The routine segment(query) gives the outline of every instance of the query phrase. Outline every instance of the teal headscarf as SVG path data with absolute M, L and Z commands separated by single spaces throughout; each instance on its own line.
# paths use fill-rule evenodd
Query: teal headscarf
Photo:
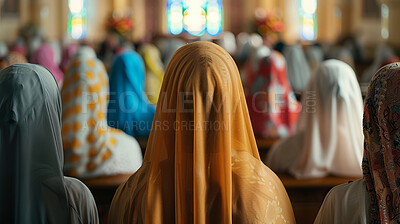
M 133 51 L 129 50 L 123 53 L 116 58 L 112 66 L 109 82 L 110 86 L 110 96 L 107 119 L 110 126 L 120 129 L 134 137 L 147 137 L 150 133 L 152 123 L 155 112 L 155 106 L 150 103 L 145 93 L 145 69 L 143 60 L 140 55 Z

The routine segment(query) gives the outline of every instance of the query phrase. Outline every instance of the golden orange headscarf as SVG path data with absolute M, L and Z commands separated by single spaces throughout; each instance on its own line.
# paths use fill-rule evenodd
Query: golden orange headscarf
M 144 162 L 141 168 L 119 187 L 113 199 L 109 215 L 109 223 L 294 223 L 294 216 L 288 196 L 281 182 L 275 174 L 261 162 L 255 140 L 237 67 L 229 54 L 220 47 L 212 43 L 200 41 L 181 47 L 174 55 L 166 71 L 146 152 Z

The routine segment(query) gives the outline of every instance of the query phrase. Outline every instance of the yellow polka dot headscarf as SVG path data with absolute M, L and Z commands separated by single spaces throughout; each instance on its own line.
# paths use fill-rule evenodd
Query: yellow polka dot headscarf
M 63 109 L 63 125 L 62 129 L 64 152 L 65 150 L 65 163 L 64 170 L 68 175 L 80 177 L 90 177 L 104 175 L 110 175 L 118 173 L 127 173 L 134 172 L 140 166 L 142 159 L 140 148 L 136 140 L 126 135 L 121 131 L 113 129 L 107 126 L 106 114 L 108 99 L 108 78 L 103 63 L 97 59 L 93 49 L 86 47 L 82 47 L 77 53 L 71 62 L 64 82 L 64 86 L 62 91 Z

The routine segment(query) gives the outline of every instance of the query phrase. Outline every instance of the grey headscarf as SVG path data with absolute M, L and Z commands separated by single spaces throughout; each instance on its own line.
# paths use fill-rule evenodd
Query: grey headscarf
M 310 69 L 303 50 L 300 45 L 294 45 L 290 46 L 285 46 L 283 53 L 287 61 L 287 71 L 289 80 L 291 85 L 295 92 L 302 92 L 308 84 L 311 74 Z
M 0 71 L 0 200 L 0 217 L 4 223 L 97 223 L 98 219 L 93 197 L 88 189 L 79 181 L 64 178 L 62 171 L 63 161 L 63 154 L 61 134 L 61 100 L 59 90 L 55 79 L 47 69 L 41 66 L 29 64 L 14 64 Z M 79 196 L 80 207 L 75 208 L 75 196 L 71 192 Z M 67 184 L 72 185 L 71 181 L 75 184 L 81 184 L 79 188 L 68 189 Z

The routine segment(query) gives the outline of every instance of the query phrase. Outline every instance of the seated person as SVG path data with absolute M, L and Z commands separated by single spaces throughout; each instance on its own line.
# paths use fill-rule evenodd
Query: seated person
M 55 53 L 51 45 L 47 44 L 42 44 L 39 48 L 35 50 L 31 58 L 31 62 L 37 64 L 41 65 L 45 67 L 50 70 L 56 79 L 60 87 L 62 87 L 63 79 L 64 79 L 64 75 L 63 73 L 56 62 L 55 57 Z
M 290 201 L 283 185 L 279 179 L 260 159 L 250 120 L 238 70 L 231 56 L 222 48 L 210 42 L 198 41 L 184 46 L 176 52 L 167 68 L 163 82 L 157 109 L 146 151 L 144 163 L 141 168 L 119 187 L 113 199 L 108 219 L 109 223 L 269 223 L 295 223 L 294 217 Z
M 8 67 L 0 71 L 0 186 L 0 212 L 2 223 L 76 223 L 80 224 L 87 223 L 98 223 L 98 217 L 96 205 L 92 195 L 88 188 L 81 182 L 75 178 L 64 177 L 62 171 L 64 162 L 61 134 L 61 99 L 56 80 L 48 70 L 42 66 L 30 64 L 16 64 Z
M 246 97 L 250 116 L 254 130 L 256 135 L 265 138 L 283 138 L 293 134 L 297 123 L 297 119 L 301 109 L 301 105 L 296 99 L 294 92 L 292 90 L 288 80 L 286 69 L 286 62 L 284 58 L 279 52 L 270 50 L 265 46 L 260 48 L 270 52 L 270 56 L 263 57 L 257 61 L 256 70 L 248 69 L 245 85 Z
M 283 50 L 283 54 L 287 62 L 287 68 L 288 78 L 291 85 L 296 94 L 304 91 L 308 84 L 311 78 L 310 68 L 307 61 L 305 54 L 301 45 L 296 44 L 294 45 L 289 45 L 285 46 Z
M 264 160 L 267 166 L 276 172 L 288 172 L 298 179 L 315 178 L 323 177 L 330 174 L 339 176 L 350 177 L 361 177 L 362 140 L 363 140 L 361 120 L 363 110 L 362 103 L 361 91 L 354 72 L 349 65 L 343 62 L 332 59 L 322 63 L 317 72 L 311 79 L 309 84 L 302 98 L 302 111 L 299 117 L 296 133 L 292 136 L 279 142 L 271 148 Z
M 138 143 L 135 139 L 119 130 L 107 126 L 106 111 L 108 99 L 108 78 L 103 63 L 97 59 L 94 51 L 89 47 L 81 47 L 73 59 L 66 77 L 62 92 L 63 108 L 63 127 L 62 132 L 66 163 L 64 171 L 69 175 L 81 178 L 88 178 L 121 174 L 129 174 L 133 173 L 141 166 L 142 160 L 142 154 L 141 149 Z
M 122 130 L 126 133 L 136 138 L 143 137 L 147 138 L 149 135 L 155 111 L 155 105 L 150 102 L 147 97 L 145 91 L 145 69 L 143 60 L 139 54 L 131 50 L 127 50 L 117 57 L 113 63 L 110 76 L 110 101 L 108 107 L 107 116 L 108 124 L 112 127 Z
M 364 156 L 362 160 L 363 179 L 334 187 L 328 194 L 325 199 L 314 223 L 399 223 L 400 217 L 399 205 L 400 201 L 399 189 L 400 171 L 399 160 L 400 162 L 400 156 L 399 152 L 400 148 L 399 130 L 400 122 L 399 118 L 400 112 L 400 97 L 399 93 L 400 77 L 400 63 L 393 63 L 382 68 L 375 74 L 370 83 L 365 101 L 363 127 L 364 133 Z
M 160 52 L 157 47 L 151 44 L 146 44 L 139 49 L 144 61 L 146 69 L 145 87 L 145 91 L 150 102 L 156 105 L 158 100 L 158 98 L 161 87 L 164 74 L 164 65 L 162 64 Z

